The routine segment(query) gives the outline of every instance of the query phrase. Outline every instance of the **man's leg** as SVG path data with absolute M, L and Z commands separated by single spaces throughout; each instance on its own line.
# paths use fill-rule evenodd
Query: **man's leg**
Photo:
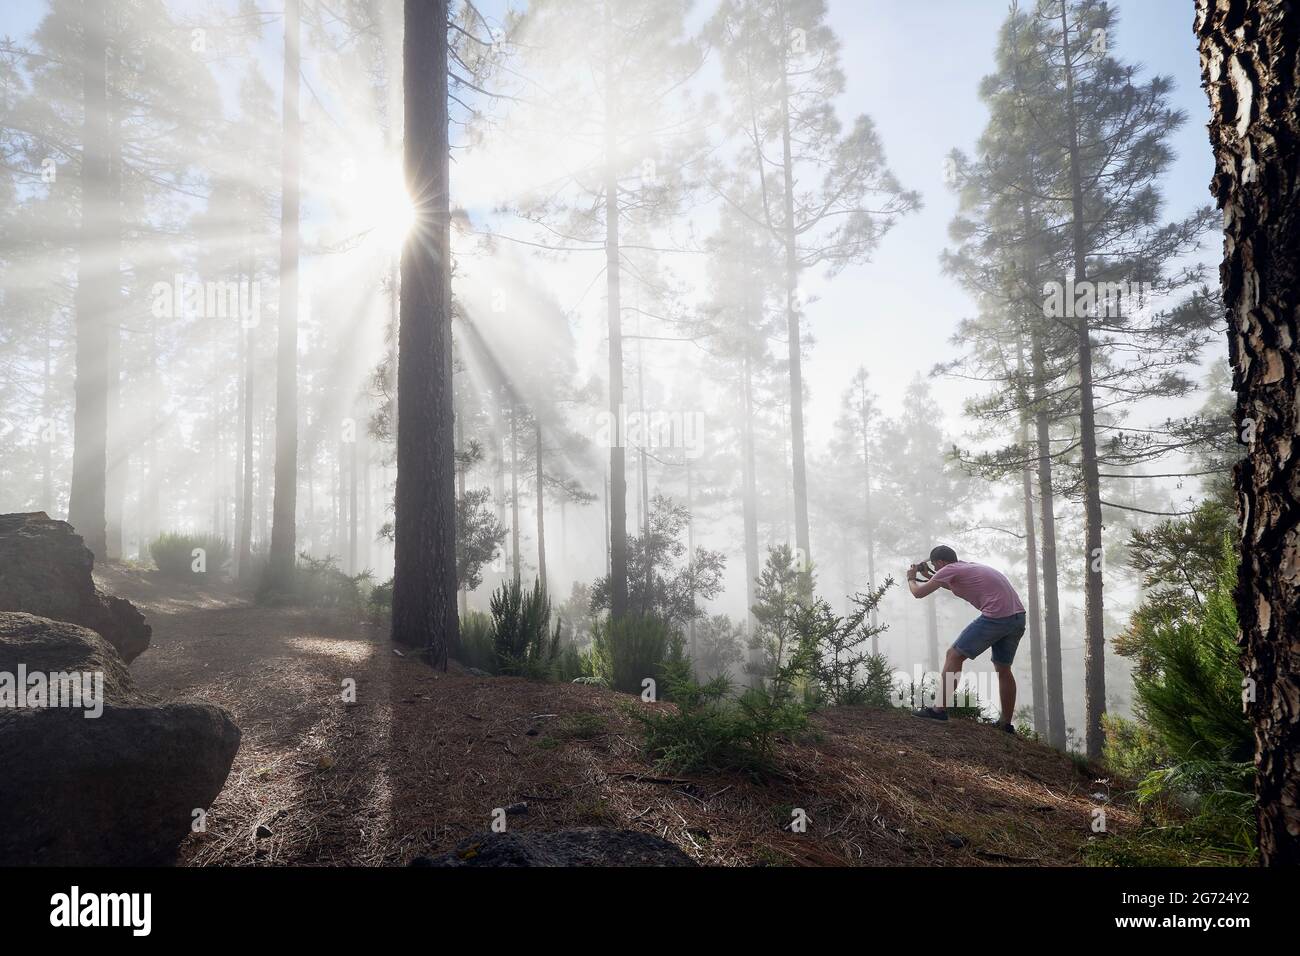
M 941 676 L 941 683 L 939 699 L 935 709 L 944 711 L 950 703 L 955 704 L 955 693 L 957 684 L 960 680 L 965 657 L 963 653 L 955 647 L 950 647 L 947 651 Z
M 1001 710 L 1001 726 L 1010 726 L 1013 721 L 1017 691 L 1017 687 L 1010 664 L 994 663 L 999 679 L 999 691 Z

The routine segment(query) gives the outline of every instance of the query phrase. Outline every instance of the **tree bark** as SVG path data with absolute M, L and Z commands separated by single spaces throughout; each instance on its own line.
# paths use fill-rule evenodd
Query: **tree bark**
M 1204 84 L 1211 106 L 1210 136 L 1217 162 L 1211 189 L 1224 213 L 1225 239 L 1221 277 L 1237 401 L 1235 420 L 1248 453 L 1236 466 L 1234 477 L 1242 541 L 1235 596 L 1245 672 L 1246 710 L 1255 725 L 1258 838 L 1264 866 L 1300 865 L 1300 596 L 1300 463 L 1294 449 L 1300 430 L 1300 286 L 1297 282 L 1300 246 L 1296 199 L 1300 186 L 1300 100 L 1297 90 L 1297 64 L 1300 59 L 1300 10 L 1283 0 L 1208 3 L 1198 0 L 1196 22 Z
M 251 326 L 243 331 L 242 339 L 243 343 L 242 422 L 241 503 L 237 566 L 239 580 L 248 582 L 251 572 L 251 559 L 254 482 L 253 463 L 253 422 L 255 390 L 253 353 L 254 349 L 253 330 Z M 250 272 L 249 282 L 255 281 Z
M 274 489 L 268 575 L 268 591 L 288 590 L 295 570 L 298 423 L 297 408 L 297 328 L 300 195 L 299 176 L 302 131 L 299 115 L 300 83 L 300 0 L 286 0 L 284 41 L 282 181 L 277 360 Z
M 1080 419 L 1080 465 L 1082 474 L 1085 521 L 1085 754 L 1091 759 L 1101 759 L 1104 741 L 1102 719 L 1106 708 L 1104 659 L 1105 655 L 1102 526 L 1099 471 L 1097 457 L 1090 329 L 1087 314 L 1076 317 L 1077 324 Z M 1075 285 L 1086 281 L 1086 246 L 1083 192 L 1079 153 L 1067 4 L 1061 6 L 1062 42 L 1069 138 L 1069 175 L 1071 190 L 1071 222 Z
M 785 260 L 787 338 L 789 371 L 790 403 L 791 466 L 796 545 L 801 571 L 811 568 L 810 538 L 807 499 L 804 428 L 802 399 L 801 334 L 797 297 L 799 272 L 794 215 L 794 176 L 792 154 L 787 66 L 783 66 L 781 76 L 781 102 L 783 169 L 783 203 L 784 207 L 783 232 Z M 782 7 L 783 25 L 785 11 Z M 781 36 L 789 36 L 786 30 Z
M 1050 424 L 1045 393 L 1046 357 L 1040 328 L 1031 327 L 1031 362 L 1034 383 L 1035 429 L 1041 543 L 1047 721 L 1049 745 L 1063 751 L 1067 745 L 1064 709 L 1058 579 L 1054 505 L 1055 500 L 1050 440 Z
M 757 493 L 754 426 L 753 389 L 751 361 L 748 350 L 742 359 L 742 411 L 743 417 L 742 440 L 743 497 L 742 510 L 743 514 L 746 579 L 746 607 L 747 635 L 753 636 L 756 623 L 752 610 L 756 600 L 755 583 L 760 573 L 759 558 L 757 511 Z M 757 668 L 761 663 L 761 649 L 756 647 L 751 650 L 751 664 Z
M 1043 671 L 1043 615 L 1039 599 L 1039 546 L 1034 520 L 1034 477 L 1027 459 L 1021 471 L 1021 496 L 1024 502 L 1024 563 L 1030 599 L 1030 677 L 1034 691 L 1034 732 L 1041 737 L 1048 737 L 1048 704 Z M 1021 440 L 1026 448 L 1030 443 L 1030 425 L 1027 414 L 1021 424 Z
M 83 87 L 82 215 L 77 282 L 74 303 L 76 326 L 74 400 L 74 449 L 68 520 L 97 560 L 107 559 L 106 500 L 109 317 L 104 313 L 113 291 L 102 257 L 101 242 L 106 238 L 104 224 L 109 204 L 110 161 L 106 112 L 107 62 L 106 4 L 83 0 L 82 13 L 84 66 Z
M 512 394 L 510 411 L 511 479 L 511 523 L 513 580 L 519 583 L 521 575 L 520 552 L 518 474 L 517 402 Z
M 606 55 L 605 70 L 605 175 L 606 261 L 609 368 L 609 411 L 612 418 L 611 429 L 609 489 L 609 547 L 611 618 L 618 619 L 626 616 L 628 603 L 625 458 L 623 429 L 623 355 L 621 321 L 619 221 L 617 150 L 614 133 L 618 117 L 614 85 L 612 12 L 610 4 L 606 2 L 604 9 Z
M 447 57 L 447 0 L 404 0 L 404 160 L 407 188 L 416 210 L 416 224 L 404 246 L 402 258 L 398 374 L 397 472 L 395 502 L 395 568 L 391 635 L 396 643 L 424 647 L 430 664 L 446 669 L 448 648 L 458 642 L 456 550 L 455 454 L 450 277 L 450 246 Z
M 536 486 L 536 504 L 537 542 L 539 577 L 543 590 L 548 590 L 544 513 L 544 495 L 543 436 L 540 415 L 535 415 L 535 444 L 536 466 L 535 472 Z

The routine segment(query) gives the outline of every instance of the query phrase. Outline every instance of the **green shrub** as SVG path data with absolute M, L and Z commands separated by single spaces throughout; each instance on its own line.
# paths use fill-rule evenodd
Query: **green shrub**
M 673 710 L 636 708 L 631 714 L 643 725 L 646 754 L 665 770 L 681 772 L 720 771 L 740 771 L 761 774 L 772 769 L 776 741 L 805 729 L 808 713 L 800 702 L 764 689 L 749 689 L 737 698 L 731 695 L 731 682 L 725 677 L 717 677 L 702 685 L 689 678 L 672 677 L 668 689 L 676 706 Z
M 371 589 L 366 603 L 370 618 L 375 623 L 386 623 L 391 619 L 393 592 L 393 577 L 375 586 Z
M 1236 642 L 1237 622 L 1232 592 L 1236 576 L 1236 556 L 1228 542 L 1224 542 L 1217 579 L 1193 611 L 1156 615 L 1135 613 L 1134 635 L 1143 650 L 1143 667 L 1134 675 L 1137 725 L 1116 721 L 1107 722 L 1107 757 L 1115 769 L 1139 779 L 1138 801 L 1157 817 L 1154 824 L 1108 849 L 1098 849 L 1094 862 L 1114 862 L 1118 854 L 1160 865 L 1176 859 L 1216 862 L 1248 862 L 1254 860 L 1256 835 L 1253 788 L 1254 732 L 1241 707 L 1242 679 Z M 1191 820 L 1178 808 L 1191 806 Z
M 492 594 L 490 603 L 493 625 L 493 643 L 498 673 L 539 678 L 551 677 L 553 664 L 559 654 L 561 628 L 558 621 L 553 631 L 550 627 L 551 604 L 538 578 L 530 592 L 525 591 L 517 578 L 503 585 Z
M 167 578 L 197 582 L 215 580 L 225 565 L 230 561 L 232 552 L 230 542 L 223 537 L 209 534 L 179 533 L 163 533 L 151 542 L 149 548 L 151 557 L 158 571 Z M 194 554 L 195 549 L 203 549 L 202 560 L 203 571 L 196 571 L 194 567 L 197 559 Z
M 495 650 L 492 619 L 490 615 L 480 611 L 471 610 L 459 620 L 459 646 L 455 655 L 456 659 L 465 666 L 475 668 L 491 674 L 499 673 Z
M 654 679 L 657 684 L 665 684 L 664 663 L 683 660 L 683 646 L 680 636 L 674 634 L 666 622 L 656 616 L 629 616 L 619 619 L 608 618 L 598 621 L 594 626 L 589 668 L 591 677 L 603 685 L 622 692 L 641 694 L 645 678 Z
M 359 612 L 367 603 L 373 589 L 373 575 L 368 571 L 349 576 L 339 568 L 337 557 L 332 556 L 316 559 L 305 553 L 300 553 L 293 578 L 290 598 L 293 603 L 309 607 L 327 607 Z

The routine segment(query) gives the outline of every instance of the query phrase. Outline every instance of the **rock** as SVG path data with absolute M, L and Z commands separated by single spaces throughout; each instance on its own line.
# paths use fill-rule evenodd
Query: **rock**
M 452 852 L 436 858 L 417 857 L 409 865 L 419 867 L 461 867 L 466 866 L 511 867 L 630 866 L 659 866 L 688 867 L 696 865 L 692 859 L 671 843 L 653 835 L 625 829 L 579 828 L 567 830 L 535 832 L 480 833 L 464 841 Z
M 0 611 L 18 611 L 76 624 L 98 632 L 128 664 L 150 645 L 151 629 L 140 612 L 129 601 L 104 594 L 96 588 L 92 576 L 94 557 L 68 522 L 50 519 L 44 512 L 0 515 Z
M 256 828 L 254 835 L 255 839 L 260 840 L 268 838 L 272 836 L 273 832 L 270 827 L 264 824 L 259 824 Z
M 145 865 L 169 862 L 196 820 L 196 810 L 206 810 L 222 789 L 240 742 L 240 732 L 224 709 L 199 702 L 158 703 L 135 689 L 130 673 L 114 648 L 96 632 L 76 625 L 20 613 L 0 613 L 0 692 L 7 681 L 11 692 L 20 664 L 29 675 L 63 673 L 99 675 L 101 691 L 90 690 L 103 707 L 99 717 L 87 716 L 87 709 L 46 706 L 0 706 L 0 865 Z

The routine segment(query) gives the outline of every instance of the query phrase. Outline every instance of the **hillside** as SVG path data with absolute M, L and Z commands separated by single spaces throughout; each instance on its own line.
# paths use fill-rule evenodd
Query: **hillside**
M 706 865 L 1068 865 L 1081 863 L 1081 848 L 1091 835 L 1092 811 L 1109 787 L 1045 745 L 1010 738 L 984 725 L 919 721 L 902 712 L 840 707 L 813 716 L 811 734 L 781 746 L 777 775 L 759 781 L 740 774 L 662 775 L 643 758 L 632 707 L 658 706 L 599 688 L 474 676 L 456 668 L 444 675 L 395 652 L 383 633 L 330 610 L 260 608 L 233 594 L 160 583 L 154 574 L 110 567 L 96 573 L 104 587 L 137 603 L 154 625 L 153 646 L 131 666 L 141 689 L 163 697 L 192 696 L 229 709 L 244 737 L 224 791 L 210 810 L 207 832 L 188 837 L 180 857 L 185 865 L 404 864 L 414 856 L 444 853 L 469 834 L 489 829 L 494 809 L 505 809 L 511 830 L 614 825 L 658 834 Z M 1120 832 L 1136 820 L 1120 800 L 1106 808 L 1109 832 Z M 807 833 L 789 831 L 793 808 L 806 811 Z M 344 681 L 355 680 L 356 703 L 343 703 Z

